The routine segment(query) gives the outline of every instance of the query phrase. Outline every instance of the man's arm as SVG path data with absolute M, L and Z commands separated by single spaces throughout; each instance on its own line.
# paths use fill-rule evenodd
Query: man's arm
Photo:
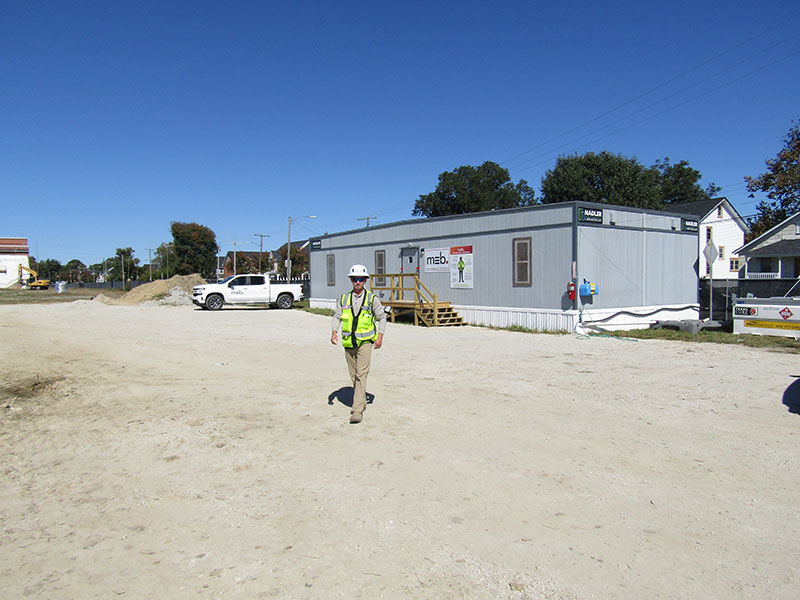
M 338 332 L 340 327 L 341 321 L 342 308 L 341 303 L 341 297 L 339 297 L 336 302 L 336 306 L 334 310 L 333 318 L 332 323 L 332 331 L 330 340 L 332 345 L 336 345 L 338 341 Z
M 376 321 L 378 336 L 374 344 L 374 349 L 378 349 L 382 347 L 383 338 L 387 320 L 385 310 L 376 294 L 373 297 L 372 307 L 373 319 Z

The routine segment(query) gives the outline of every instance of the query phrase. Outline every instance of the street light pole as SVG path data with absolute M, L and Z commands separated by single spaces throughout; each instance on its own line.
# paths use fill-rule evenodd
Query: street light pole
M 153 249 L 149 248 L 148 247 L 149 265 L 149 281 L 152 281 L 152 254 L 151 254 Z
M 254 234 L 252 235 L 260 237 L 260 241 L 259 262 L 259 273 L 262 273 L 262 269 L 261 266 L 262 262 L 263 246 L 263 238 L 266 237 L 270 237 L 270 235 L 268 234 Z
M 289 216 L 288 221 L 288 228 L 287 251 L 286 271 L 287 283 L 291 278 L 291 226 L 292 222 L 304 218 L 316 218 L 316 215 L 307 215 L 299 217 L 293 218 Z

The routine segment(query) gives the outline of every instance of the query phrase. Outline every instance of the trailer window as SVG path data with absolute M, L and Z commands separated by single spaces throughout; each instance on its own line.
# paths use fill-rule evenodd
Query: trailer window
M 335 255 L 331 254 L 326 256 L 327 260 L 327 286 L 335 286 Z
M 517 238 L 513 239 L 513 287 L 530 287 L 532 284 L 532 278 L 531 259 L 532 255 L 531 244 L 531 238 Z
M 374 255 L 375 261 L 375 273 L 376 275 L 385 273 L 385 250 L 376 250 Z M 373 280 L 374 285 L 377 286 L 382 287 L 386 285 L 385 278 L 381 277 L 375 277 Z

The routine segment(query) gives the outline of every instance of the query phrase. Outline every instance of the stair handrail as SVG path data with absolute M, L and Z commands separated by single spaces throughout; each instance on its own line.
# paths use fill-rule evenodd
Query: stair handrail
M 438 327 L 438 295 L 430 290 L 420 279 L 417 273 L 400 273 L 386 274 L 375 274 L 373 277 L 388 278 L 391 282 L 390 286 L 371 286 L 372 290 L 390 291 L 390 301 L 403 301 L 402 292 L 406 291 L 410 291 L 414 293 L 414 302 L 419 309 L 431 307 L 433 312 L 433 325 Z M 413 277 L 412 283 L 413 287 L 405 287 L 405 278 Z M 415 314 L 415 322 L 417 315 L 430 325 L 418 309 Z

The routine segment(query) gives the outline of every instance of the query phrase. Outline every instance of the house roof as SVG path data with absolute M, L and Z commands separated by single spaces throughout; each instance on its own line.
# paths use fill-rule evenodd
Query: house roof
M 665 208 L 671 211 L 675 210 L 696 216 L 702 218 L 704 217 L 714 210 L 721 202 L 724 198 L 718 198 L 699 201 L 682 203 L 671 203 L 666 205 Z
M 791 222 L 796 221 L 800 222 L 800 212 L 797 212 L 756 238 L 747 243 L 743 246 L 735 251 L 736 253 L 740 254 L 753 255 L 750 251 L 751 248 L 757 248 L 760 243 L 773 235 L 777 231 Z
M 720 204 L 724 204 L 726 208 L 733 218 L 739 225 L 743 231 L 747 231 L 748 227 L 744 220 L 735 208 L 726 197 L 719 197 L 701 201 L 681 203 L 672 203 L 665 206 L 665 210 L 682 212 L 697 216 L 701 220 L 714 211 Z
M 800 239 L 785 239 L 763 247 L 754 249 L 746 254 L 751 257 L 776 256 L 800 256 Z
M 29 250 L 27 240 L 26 238 L 0 238 L 0 254 L 28 254 Z

